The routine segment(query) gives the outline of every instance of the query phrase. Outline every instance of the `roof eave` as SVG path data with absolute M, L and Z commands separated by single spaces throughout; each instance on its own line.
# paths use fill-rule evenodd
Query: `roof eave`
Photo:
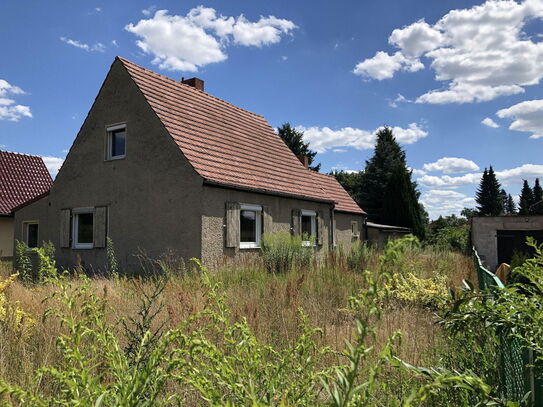
M 363 212 L 353 211 L 337 209 L 334 209 L 335 212 L 342 213 L 354 214 L 362 216 L 367 217 L 367 213 Z
M 335 200 L 327 200 L 323 198 L 316 198 L 300 195 L 285 193 L 281 192 L 249 187 L 241 186 L 233 184 L 224 183 L 212 180 L 204 179 L 203 182 L 206 185 L 225 188 L 259 193 L 263 194 L 283 197 L 303 200 L 315 202 L 320 202 L 335 205 Z

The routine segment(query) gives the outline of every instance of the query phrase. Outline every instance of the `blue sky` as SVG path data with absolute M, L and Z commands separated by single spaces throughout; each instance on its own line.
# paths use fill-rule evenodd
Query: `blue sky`
M 53 173 L 74 139 L 116 54 L 150 69 L 175 78 L 197 76 L 205 80 L 207 92 L 266 117 L 274 128 L 287 121 L 303 129 L 325 171 L 333 169 L 360 170 L 371 155 L 375 130 L 384 125 L 392 126 L 405 151 L 430 215 L 457 213 L 465 206 L 473 207 L 473 195 L 483 169 L 492 164 L 507 191 L 517 196 L 523 179 L 543 178 L 543 93 L 540 83 L 543 73 L 543 0 L 507 1 L 343 1 L 332 4 L 327 1 L 126 1 L 122 2 L 78 1 L 33 2 L 22 0 L 5 0 L 0 3 L 1 58 L 0 63 L 0 144 L 2 149 L 44 156 Z

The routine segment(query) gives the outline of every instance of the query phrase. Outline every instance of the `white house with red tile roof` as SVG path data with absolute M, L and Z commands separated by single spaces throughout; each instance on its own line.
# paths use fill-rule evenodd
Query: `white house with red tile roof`
M 80 262 L 98 269 L 105 264 L 106 237 L 112 237 L 121 264 L 129 266 L 138 262 L 134 256 L 141 249 L 154 258 L 169 250 L 185 258 L 196 257 L 211 265 L 224 259 L 258 251 L 262 234 L 285 230 L 305 236 L 312 235 L 318 251 L 324 250 L 336 244 L 349 245 L 363 236 L 364 213 L 334 178 L 308 170 L 278 136 L 264 118 L 206 93 L 202 81 L 196 78 L 179 81 L 152 72 L 122 58 L 116 58 L 62 166 L 48 195 L 16 212 L 16 223 L 22 224 L 30 219 L 40 219 L 40 234 L 56 244 L 59 264 L 69 265 Z
M 52 183 L 52 179 L 41 157 L 4 151 L 0 151 L 0 258 L 11 257 L 13 254 L 14 232 L 14 212 L 17 207 L 36 199 L 42 196 L 48 192 Z M 28 236 L 31 244 L 37 244 L 38 236 L 34 233 L 38 228 L 26 225 L 27 229 L 24 233 Z

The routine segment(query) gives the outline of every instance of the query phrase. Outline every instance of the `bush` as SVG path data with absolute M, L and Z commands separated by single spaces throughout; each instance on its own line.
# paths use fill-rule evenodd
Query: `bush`
M 375 252 L 374 248 L 370 246 L 365 242 L 355 241 L 352 246 L 350 251 L 347 257 L 347 264 L 349 268 L 354 271 L 362 271 L 366 269 L 368 261 L 374 254 Z
M 269 272 L 278 273 L 284 273 L 290 271 L 295 267 L 304 268 L 310 265 L 314 256 L 314 246 L 312 240 L 310 246 L 303 246 L 301 236 L 292 236 L 287 232 L 281 232 L 274 234 L 265 234 L 262 236 L 261 249 L 264 265 Z
M 32 266 L 30 258 L 28 254 L 29 250 L 28 246 L 22 241 L 16 240 L 15 242 L 14 267 L 20 278 L 24 281 L 28 281 L 32 280 Z

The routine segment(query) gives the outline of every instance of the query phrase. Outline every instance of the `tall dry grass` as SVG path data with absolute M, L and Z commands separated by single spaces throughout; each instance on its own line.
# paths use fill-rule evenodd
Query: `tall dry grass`
M 236 264 L 231 263 L 211 273 L 212 280 L 222 282 L 228 305 L 236 319 L 246 318 L 258 338 L 266 343 L 280 348 L 290 343 L 300 334 L 298 308 L 304 309 L 310 325 L 322 328 L 321 344 L 337 350 L 343 349 L 345 339 L 351 340 L 353 335 L 352 318 L 340 310 L 346 306 L 348 297 L 358 292 L 364 283 L 361 272 L 351 269 L 345 256 L 331 251 L 322 260 L 302 269 L 280 274 L 267 273 L 262 261 L 253 259 L 245 260 Z M 49 305 L 44 300 L 55 288 L 48 285 L 28 285 L 16 280 L 6 292 L 9 302 L 17 304 L 33 321 L 32 334 L 26 338 L 14 337 L 12 331 L 0 330 L 0 376 L 9 382 L 26 386 L 33 370 L 60 359 L 55 340 L 62 327 L 52 319 L 42 319 Z M 398 355 L 408 362 L 417 365 L 431 365 L 438 360 L 443 343 L 440 330 L 433 320 L 433 310 L 419 304 L 391 300 L 385 304 L 377 335 L 377 345 L 382 346 L 388 337 L 398 329 L 403 333 Z M 203 309 L 206 300 L 199 279 L 199 274 L 184 263 L 172 258 L 164 258 L 160 267 L 168 269 L 171 279 L 155 303 L 159 313 L 153 322 L 155 329 L 164 324 L 165 328 L 173 328 L 189 316 Z M 415 247 L 403 254 L 400 263 L 395 265 L 397 273 L 410 272 L 421 278 L 430 278 L 436 274 L 444 276 L 450 286 L 460 286 L 462 279 L 473 279 L 474 273 L 470 259 L 460 254 Z M 107 300 L 109 321 L 117 326 L 121 344 L 124 340 L 120 321 L 138 313 L 143 293 L 152 290 L 153 282 L 148 278 L 93 278 L 91 283 L 96 293 Z M 380 253 L 368 251 L 363 261 L 363 267 L 373 273 L 378 273 Z M 13 272 L 11 264 L 3 262 L 0 266 L 0 278 L 5 279 Z

